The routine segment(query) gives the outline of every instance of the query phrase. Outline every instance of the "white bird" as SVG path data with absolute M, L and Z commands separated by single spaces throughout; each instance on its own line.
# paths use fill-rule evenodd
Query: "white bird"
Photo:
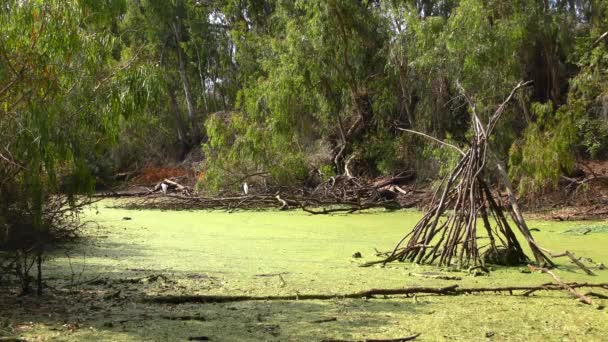
M 168 194 L 167 193 L 168 186 L 167 184 L 163 182 L 162 184 L 161 182 L 161 188 L 164 195 Z
M 243 191 L 245 195 L 248 195 L 249 188 L 247 183 L 245 181 L 242 185 Z

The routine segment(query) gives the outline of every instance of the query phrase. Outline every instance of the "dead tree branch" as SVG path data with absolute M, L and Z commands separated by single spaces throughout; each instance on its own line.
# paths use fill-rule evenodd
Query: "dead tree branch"
M 577 288 L 596 288 L 608 290 L 608 283 L 565 283 L 559 280 L 560 283 L 556 284 L 550 283 L 537 286 L 515 286 L 493 287 L 469 288 L 461 288 L 457 284 L 439 288 L 427 287 L 414 287 L 391 289 L 372 289 L 358 292 L 343 294 L 306 294 L 290 295 L 268 296 L 234 296 L 212 295 L 158 296 L 145 298 L 144 302 L 164 304 L 203 303 L 222 303 L 246 301 L 278 301 L 301 300 L 329 300 L 342 298 L 351 299 L 360 299 L 383 298 L 386 296 L 392 296 L 422 294 L 438 295 L 442 296 L 451 295 L 459 295 L 479 293 L 496 293 L 507 292 L 511 294 L 515 291 L 527 291 L 522 294 L 527 297 L 530 293 L 537 291 L 562 291 L 565 286 L 573 290 Z
M 559 286 L 566 290 L 575 297 L 585 304 L 592 305 L 593 303 L 590 298 L 578 292 L 571 286 L 565 283 L 551 271 L 545 268 L 541 268 L 530 265 L 528 265 L 529 269 L 533 271 L 540 271 L 547 274 L 551 276 Z

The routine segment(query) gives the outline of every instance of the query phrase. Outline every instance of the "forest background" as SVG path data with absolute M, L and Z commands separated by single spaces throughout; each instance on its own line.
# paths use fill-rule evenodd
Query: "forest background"
M 91 175 L 101 184 L 117 173 L 180 162 L 194 152 L 200 188 L 211 192 L 236 185 L 248 175 L 261 175 L 270 186 L 313 184 L 325 178 L 344 173 L 347 161 L 356 175 L 373 177 L 412 170 L 420 181 L 438 178 L 446 161 L 455 157 L 421 137 L 405 133 L 399 129 L 412 129 L 463 146 L 471 135 L 470 115 L 464 93 L 475 101 L 477 113 L 490 114 L 520 79 L 534 81 L 508 109 L 493 140 L 493 149 L 506 163 L 521 192 L 538 192 L 557 185 L 561 176 L 573 172 L 577 160 L 604 159 L 608 150 L 608 55 L 603 34 L 608 30 L 608 5 L 603 1 L 493 1 L 489 0 L 439 1 L 274 1 L 270 0 L 182 1 L 81 1 L 8 1 L 2 6 L 1 89 L 3 171 L 11 175 L 17 167 L 19 181 L 48 187 L 60 172 L 62 187 L 80 188 Z

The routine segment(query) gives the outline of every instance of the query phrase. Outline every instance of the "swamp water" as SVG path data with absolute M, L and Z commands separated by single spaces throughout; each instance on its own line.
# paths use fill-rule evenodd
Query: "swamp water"
M 30 299 L 6 299 L 21 308 L 0 311 L 0 335 L 17 335 L 31 340 L 181 341 L 196 338 L 214 341 L 319 341 L 326 339 L 396 338 L 421 333 L 417 341 L 487 341 L 608 341 L 608 312 L 576 302 L 564 292 L 538 292 L 530 297 L 495 294 L 445 297 L 423 296 L 382 299 L 337 299 L 325 301 L 268 301 L 209 304 L 166 305 L 143 303 L 140 299 L 160 295 L 245 295 L 256 296 L 354 292 L 374 288 L 395 288 L 411 286 L 441 287 L 456 284 L 462 287 L 489 287 L 513 285 L 538 285 L 553 281 L 547 274 L 525 273 L 525 267 L 495 268 L 488 276 L 477 276 L 407 263 L 395 263 L 382 267 L 360 268 L 359 264 L 376 259 L 374 250 L 387 251 L 416 223 L 421 214 L 415 211 L 365 212 L 346 215 L 310 215 L 301 211 L 279 212 L 252 212 L 125 210 L 111 208 L 106 201 L 85 212 L 85 219 L 95 222 L 85 233 L 86 254 L 81 247 L 57 255 L 44 266 L 49 285 L 60 289 L 73 284 L 73 296 L 49 293 L 40 303 Z M 582 223 L 530 221 L 534 236 L 541 245 L 555 251 L 568 250 L 593 261 L 586 264 L 608 263 L 608 231 L 599 228 L 580 235 L 578 228 L 608 226 L 603 222 Z M 588 276 L 562 258 L 556 274 L 568 282 L 608 283 L 608 270 L 594 270 L 598 276 Z M 449 275 L 450 280 L 420 277 L 424 272 L 439 272 Z M 359 251 L 363 258 L 352 258 Z

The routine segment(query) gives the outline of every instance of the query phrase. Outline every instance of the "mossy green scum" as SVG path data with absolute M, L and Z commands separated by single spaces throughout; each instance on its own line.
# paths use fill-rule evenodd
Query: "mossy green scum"
M 472 276 L 462 271 L 460 281 L 422 278 L 413 275 L 437 268 L 406 263 L 396 263 L 381 267 L 359 268 L 361 263 L 375 259 L 375 250 L 388 251 L 421 215 L 415 211 L 382 212 L 376 211 L 346 215 L 310 215 L 299 211 L 281 212 L 162 211 L 151 210 L 133 211 L 109 208 L 105 202 L 84 215 L 100 225 L 87 231 L 87 255 L 74 249 L 69 257 L 58 255 L 45 266 L 49 277 L 68 278 L 74 273 L 81 279 L 131 279 L 153 274 L 164 274 L 170 282 L 143 287 L 139 295 L 178 294 L 267 295 L 317 293 L 343 293 L 375 288 L 393 288 L 411 286 L 443 286 L 455 284 L 465 287 L 491 287 L 505 285 L 537 285 L 552 281 L 546 274 L 522 272 L 523 268 L 495 267 L 489 276 Z M 23 337 L 57 340 L 134 341 L 186 340 L 190 337 L 206 336 L 213 341 L 318 341 L 329 338 L 355 340 L 370 338 L 395 338 L 421 333 L 417 341 L 467 341 L 484 340 L 507 341 L 602 341 L 608 339 L 608 315 L 606 311 L 578 303 L 565 292 L 539 292 L 530 297 L 505 294 L 470 295 L 449 297 L 425 296 L 378 299 L 338 299 L 327 301 L 288 301 L 169 305 L 147 304 L 134 300 L 128 304 L 94 313 L 88 310 L 78 329 L 70 331 L 61 326 L 74 318 L 75 312 L 59 321 L 51 321 L 35 315 L 16 314 L 11 318 L 14 325 L 20 320 L 33 322 L 31 328 L 22 332 Z M 591 266 L 608 261 L 608 233 L 601 231 L 584 235 L 560 234 L 588 223 L 530 221 L 536 239 L 544 246 L 555 251 L 569 250 L 593 261 L 585 260 Z M 558 259 L 560 267 L 554 272 L 565 281 L 608 282 L 608 270 L 595 270 L 596 276 L 588 276 L 564 259 Z M 166 319 L 172 315 L 197 316 L 205 319 L 181 320 Z M 360 252 L 364 258 L 351 258 L 355 252 Z M 328 318 L 336 320 L 314 323 Z

